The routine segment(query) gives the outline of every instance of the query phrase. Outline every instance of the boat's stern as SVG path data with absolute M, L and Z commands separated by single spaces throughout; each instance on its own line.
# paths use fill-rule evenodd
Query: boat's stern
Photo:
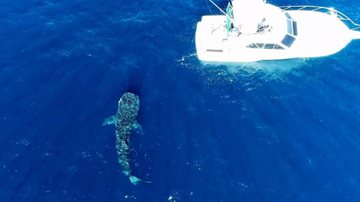
M 196 31 L 195 36 L 195 42 L 197 55 L 200 61 L 217 61 L 219 57 L 223 56 L 223 41 L 227 38 L 226 21 L 226 17 L 219 15 L 215 15 L 211 16 L 203 16 L 200 22 L 197 23 Z
M 197 23 L 195 35 L 195 40 L 196 52 L 199 59 L 202 60 L 204 53 L 205 47 L 204 49 L 203 39 L 200 37 L 203 35 L 204 29 L 202 25 L 204 24 L 201 21 Z

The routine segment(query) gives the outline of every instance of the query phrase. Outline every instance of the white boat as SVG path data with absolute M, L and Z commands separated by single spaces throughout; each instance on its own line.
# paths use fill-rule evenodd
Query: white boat
M 225 11 L 221 10 L 212 0 L 210 0 L 224 15 L 210 15 L 202 16 L 201 21 L 197 23 L 195 38 L 197 55 L 199 60 L 207 62 L 250 62 L 264 60 L 275 60 L 297 58 L 306 58 L 327 56 L 336 53 L 344 48 L 348 43 L 354 39 L 360 39 L 360 32 L 355 30 L 360 29 L 360 25 L 355 23 L 344 14 L 331 8 L 315 6 L 290 6 L 278 7 L 268 3 L 264 0 L 232 0 L 228 5 Z

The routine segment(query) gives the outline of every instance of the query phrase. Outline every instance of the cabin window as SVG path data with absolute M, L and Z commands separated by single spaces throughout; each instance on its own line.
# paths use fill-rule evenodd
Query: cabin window
M 249 48 L 260 48 L 261 46 L 261 44 L 257 43 L 253 43 L 247 46 Z
M 285 12 L 285 14 L 288 19 L 292 19 L 290 15 L 287 13 L 289 12 Z
M 286 12 L 285 14 L 287 18 L 287 30 L 288 34 L 295 36 L 297 36 L 298 32 L 297 34 L 297 22 L 292 19 L 290 15 Z
M 277 44 L 266 44 L 264 48 L 267 49 L 284 49 L 284 48 Z
M 287 30 L 288 34 L 294 35 L 293 34 L 293 30 L 292 21 L 288 19 L 287 22 Z
M 288 34 L 295 36 L 297 36 L 297 25 L 296 21 L 290 20 L 288 18 L 287 23 L 287 30 Z
M 254 43 L 249 45 L 246 47 L 251 48 L 266 49 L 284 49 L 284 48 L 277 44 L 270 44 L 258 43 Z
M 276 44 L 265 44 L 264 47 L 264 49 L 273 49 L 275 45 Z
M 295 37 L 291 36 L 292 35 L 287 34 L 282 41 L 282 45 L 283 44 L 288 47 L 290 47 L 293 43 L 295 41 Z
M 297 36 L 297 22 L 295 21 L 293 21 L 293 35 L 296 36 Z

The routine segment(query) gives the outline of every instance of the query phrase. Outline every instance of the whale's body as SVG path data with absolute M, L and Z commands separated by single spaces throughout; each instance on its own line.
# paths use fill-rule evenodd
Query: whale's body
M 129 150 L 130 136 L 133 130 L 139 127 L 136 120 L 139 110 L 140 104 L 140 100 L 138 96 L 132 93 L 126 92 L 121 97 L 118 102 L 118 106 L 116 114 L 112 116 L 105 119 L 103 125 L 115 125 L 116 139 L 116 146 L 118 161 L 122 168 L 122 172 L 127 176 L 128 176 L 130 181 L 136 186 L 142 180 L 133 175 L 131 167 L 129 163 Z

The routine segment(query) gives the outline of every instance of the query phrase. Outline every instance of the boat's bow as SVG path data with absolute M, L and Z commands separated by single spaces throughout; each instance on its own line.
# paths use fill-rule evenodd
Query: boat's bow
M 360 39 L 360 31 L 350 30 L 350 38 L 353 40 Z

